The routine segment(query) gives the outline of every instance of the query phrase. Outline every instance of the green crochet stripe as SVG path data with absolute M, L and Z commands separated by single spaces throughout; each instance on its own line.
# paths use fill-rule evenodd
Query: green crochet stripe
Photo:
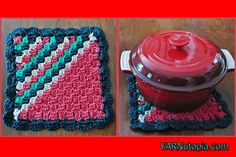
M 21 79 L 19 78 L 25 77 L 24 75 L 24 71 L 31 69 L 32 72 L 32 66 L 38 64 L 39 62 L 38 63 L 39 58 L 44 58 L 46 56 L 45 53 L 45 52 L 50 50 L 50 46 L 52 46 L 56 44 L 56 41 L 54 36 L 52 37 L 50 37 L 50 42 L 44 45 L 42 50 L 38 51 L 37 55 L 32 57 L 31 56 L 30 62 L 26 63 L 22 69 L 18 69 L 16 72 L 16 77 L 18 82 Z M 16 46 L 18 46 L 17 44 Z
M 138 108 L 138 112 L 144 115 L 146 113 L 144 112 L 151 109 L 151 104 L 149 102 L 145 102 L 144 105 L 140 105 Z
M 50 80 L 51 82 L 52 76 L 53 71 L 59 72 L 60 68 L 59 68 L 60 66 L 58 65 L 65 65 L 65 58 L 70 58 L 72 57 L 71 52 L 76 50 L 77 44 L 80 42 L 82 42 L 82 40 L 81 36 L 78 36 L 75 42 L 71 44 L 69 50 L 65 50 L 64 52 L 64 56 L 61 56 L 58 60 L 57 62 L 53 63 L 51 68 L 46 70 L 44 76 L 40 76 L 37 81 L 39 82 L 33 83 L 31 84 L 30 89 L 26 90 L 22 96 L 20 96 L 16 97 L 15 102 L 15 107 L 20 108 L 22 104 L 23 100 L 29 102 L 31 95 L 35 95 L 37 94 L 37 90 L 41 90 L 41 87 L 44 87 L 44 84 L 49 82 L 45 80 Z
M 22 50 L 22 47 L 29 44 L 28 37 L 29 36 L 26 36 L 22 38 L 22 43 L 14 45 L 14 49 L 20 51 Z

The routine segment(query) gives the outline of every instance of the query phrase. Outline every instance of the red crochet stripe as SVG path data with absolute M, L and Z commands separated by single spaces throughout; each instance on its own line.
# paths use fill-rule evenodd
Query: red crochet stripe
M 41 43 L 36 45 L 36 48 L 30 51 L 28 55 L 22 56 L 22 63 L 19 63 L 15 66 L 19 69 L 22 69 L 24 65 L 25 64 L 29 62 L 30 62 L 31 57 L 36 56 L 39 51 L 42 50 L 43 46 L 48 43 L 49 43 L 49 37 L 44 37 Z M 21 43 L 21 41 L 18 41 L 22 38 L 18 39 L 20 36 L 19 36 L 15 38 L 14 39 L 14 43 Z
M 41 76 L 43 76 L 47 69 L 51 68 L 53 63 L 57 62 L 59 58 L 60 57 L 64 55 L 64 51 L 69 49 L 70 45 L 74 42 L 75 42 L 75 37 L 73 36 L 71 36 L 69 40 L 69 43 L 68 44 L 64 44 L 63 49 L 62 51 L 57 51 L 57 55 L 52 57 L 50 62 L 49 63 L 45 63 L 44 65 L 44 69 L 38 71 L 37 75 L 36 76 L 32 76 L 30 82 L 26 83 L 23 85 L 23 89 L 17 92 L 18 95 L 21 96 L 24 94 L 24 91 L 30 89 L 31 84 L 37 82 L 37 79 Z
M 16 44 L 21 44 L 22 42 L 22 36 L 15 36 L 13 39 L 13 43 Z
M 207 121 L 211 119 L 211 120 L 220 119 L 225 118 L 223 117 L 227 114 L 222 110 L 222 108 L 213 96 L 211 96 L 208 101 L 198 108 L 196 110 L 188 112 L 178 113 L 168 112 L 168 111 L 157 108 L 157 109 L 151 111 L 150 115 L 147 115 L 145 118 L 146 122 L 153 122 L 167 120 L 172 120 L 170 119 L 178 120 L 183 119 L 181 120 L 186 120 L 188 119 L 192 121 L 196 120 L 201 122 L 201 121 L 205 120 Z
M 54 83 L 49 90 L 44 91 L 43 95 L 36 98 L 36 102 L 30 105 L 27 111 L 21 111 L 19 118 L 22 120 L 41 120 L 39 119 L 48 120 L 73 120 L 80 121 L 81 119 L 86 120 L 91 119 L 100 119 L 104 118 L 105 114 L 102 110 L 103 110 L 104 106 L 103 102 L 102 91 L 101 73 L 99 55 L 97 52 L 99 52 L 99 48 L 97 42 L 92 42 L 88 48 L 84 49 L 83 54 L 78 56 L 77 60 L 71 64 L 71 67 L 65 70 L 65 74 L 63 76 L 59 76 L 58 82 Z

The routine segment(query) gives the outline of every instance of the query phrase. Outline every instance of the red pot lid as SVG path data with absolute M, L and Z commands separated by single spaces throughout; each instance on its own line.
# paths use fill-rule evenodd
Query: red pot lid
M 159 33 L 152 35 L 147 38 L 137 47 L 131 51 L 131 56 L 130 62 L 131 68 L 133 72 L 136 76 L 149 83 L 160 88 L 177 91 L 192 91 L 210 87 L 218 83 L 224 76 L 227 70 L 226 65 L 225 57 L 221 51 L 220 48 L 205 38 L 201 37 L 198 35 L 190 32 L 178 31 L 172 31 L 170 32 L 165 32 Z

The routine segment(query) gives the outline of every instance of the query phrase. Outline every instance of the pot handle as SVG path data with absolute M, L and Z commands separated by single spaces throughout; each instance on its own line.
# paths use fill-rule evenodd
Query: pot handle
M 132 73 L 131 70 L 129 63 L 130 56 L 130 52 L 132 51 L 128 50 L 127 51 L 123 51 L 120 58 L 120 67 L 123 72 L 128 73 Z
M 230 70 L 234 70 L 235 68 L 235 62 L 232 56 L 229 51 L 225 49 L 221 49 L 224 54 L 226 58 L 226 63 L 227 61 L 226 65 L 227 63 L 227 69 Z

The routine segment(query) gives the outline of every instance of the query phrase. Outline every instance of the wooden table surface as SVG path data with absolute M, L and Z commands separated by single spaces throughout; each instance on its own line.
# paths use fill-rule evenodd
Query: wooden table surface
M 206 37 L 212 41 L 217 45 L 222 48 L 226 48 L 234 55 L 234 19 L 120 19 L 120 53 L 124 50 L 128 50 L 136 46 L 141 40 L 145 38 L 149 35 L 159 31 L 172 30 L 184 30 L 194 32 Z M 216 129 L 209 131 L 201 130 L 193 131 L 185 129 L 180 131 L 170 130 L 163 132 L 156 132 L 148 133 L 140 131 L 130 129 L 129 125 L 128 112 L 128 98 L 127 83 L 125 75 L 120 71 L 120 131 L 120 135 L 129 135 L 133 136 L 144 135 L 201 135 L 234 135 L 234 121 L 231 125 L 224 129 Z M 234 73 L 228 73 L 224 80 L 217 86 L 217 90 L 221 93 L 223 97 L 229 105 L 229 109 L 234 116 Z
M 8 33 L 17 27 L 53 27 L 51 28 L 57 27 L 64 28 L 69 27 L 92 26 L 97 26 L 101 27 L 104 31 L 109 45 L 109 49 L 108 51 L 110 59 L 109 61 L 109 65 L 111 73 L 110 77 L 112 84 L 112 89 L 111 89 L 114 100 L 113 107 L 115 113 L 115 62 L 115 50 L 116 30 L 116 25 L 114 19 L 2 19 L 2 39 L 5 39 Z M 109 126 L 103 129 L 94 129 L 88 132 L 84 132 L 77 130 L 69 132 L 62 129 L 56 131 L 52 131 L 44 130 L 35 132 L 31 131 L 16 131 L 15 129 L 4 127 L 2 131 L 4 136 L 9 136 L 13 135 L 18 136 L 68 136 L 88 136 L 99 135 L 103 136 L 110 135 L 116 135 L 116 126 L 114 120 Z M 5 84 L 7 73 L 5 68 L 3 70 L 3 88 L 3 94 L 5 89 Z M 3 50 L 5 50 L 5 45 L 4 40 L 2 40 Z M 5 67 L 5 60 L 3 61 L 3 67 Z

